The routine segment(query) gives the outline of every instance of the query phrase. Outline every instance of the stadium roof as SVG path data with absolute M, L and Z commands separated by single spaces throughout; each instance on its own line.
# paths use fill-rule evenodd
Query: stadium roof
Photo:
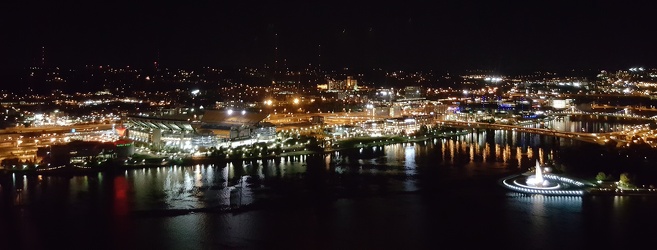
M 254 125 L 268 117 L 268 114 L 264 113 L 259 113 L 244 111 L 222 110 L 206 110 L 201 120 L 204 124 L 218 124 L 241 125 Z
M 182 120 L 175 120 L 156 117 L 127 116 L 131 123 L 144 128 L 158 129 L 178 131 L 194 131 L 192 124 L 198 123 L 194 121 Z

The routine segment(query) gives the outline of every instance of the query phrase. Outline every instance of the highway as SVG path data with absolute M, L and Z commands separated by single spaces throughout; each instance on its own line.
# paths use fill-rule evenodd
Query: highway
M 14 127 L 0 130 L 0 161 L 9 158 L 17 158 L 23 161 L 32 161 L 36 160 L 36 152 L 38 147 L 44 147 L 55 144 L 66 143 L 71 140 L 75 139 L 86 140 L 96 140 L 100 141 L 104 139 L 109 139 L 99 133 L 103 131 L 108 131 L 112 129 L 112 124 L 80 124 L 82 125 L 59 126 L 37 127 Z
M 82 124 L 80 125 L 57 126 L 37 127 L 12 127 L 0 130 L 0 135 L 5 134 L 13 134 L 36 133 L 60 133 L 71 132 L 73 128 L 77 132 L 99 130 L 107 130 L 112 128 L 113 124 Z

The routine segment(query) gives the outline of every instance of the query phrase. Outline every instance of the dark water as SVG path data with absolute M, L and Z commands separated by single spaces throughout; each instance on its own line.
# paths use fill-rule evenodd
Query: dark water
M 455 138 L 340 152 L 332 154 L 289 157 L 266 161 L 253 161 L 222 165 L 174 166 L 76 177 L 6 176 L 0 180 L 0 249 L 268 249 L 377 249 L 424 248 L 470 249 L 476 247 L 522 249 L 580 249 L 624 247 L 653 244 L 657 229 L 657 197 L 629 197 L 601 196 L 567 197 L 529 196 L 508 191 L 497 184 L 499 178 L 524 171 L 536 162 L 563 164 L 566 172 L 582 178 L 592 178 L 596 170 L 614 168 L 608 162 L 592 158 L 584 152 L 589 148 L 579 142 L 549 137 L 502 131 L 484 131 Z M 251 209 L 239 212 L 221 212 L 225 208 L 258 204 Z M 563 156 L 572 151 L 581 151 L 581 158 Z

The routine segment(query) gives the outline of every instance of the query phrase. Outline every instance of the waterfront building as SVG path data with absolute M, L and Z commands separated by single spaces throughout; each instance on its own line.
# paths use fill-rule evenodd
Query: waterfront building
M 399 117 L 395 118 L 385 119 L 385 132 L 388 134 L 398 134 L 402 133 L 409 134 L 413 133 L 419 129 L 419 125 L 416 120 L 416 119 L 408 117 Z
M 226 142 L 252 139 L 263 140 L 269 140 L 275 138 L 275 126 L 270 123 L 262 123 L 269 114 L 242 110 L 226 109 L 222 110 L 207 110 L 201 115 L 147 117 L 143 116 L 128 116 L 128 138 L 140 142 L 162 148 L 176 148 L 190 150 L 213 147 Z
M 93 162 L 101 163 L 105 161 L 117 158 L 117 145 L 114 143 L 107 143 L 87 141 L 73 141 L 67 144 L 55 145 L 37 148 L 37 157 L 41 159 L 44 162 L 51 163 L 55 165 L 62 165 L 69 164 L 84 165 Z
M 371 136 L 377 136 L 381 135 L 385 133 L 385 125 L 386 125 L 384 120 L 380 120 L 376 121 L 371 121 L 363 122 L 361 125 L 363 131 Z
M 115 140 L 114 144 L 116 147 L 115 151 L 116 153 L 116 158 L 121 159 L 126 159 L 133 155 L 135 152 L 134 142 L 132 140 L 124 139 L 120 139 L 116 141 Z
M 127 116 L 127 132 L 128 138 L 137 142 L 145 143 L 160 148 L 170 147 L 175 148 L 190 149 L 194 146 L 200 145 L 192 145 L 192 139 L 197 136 L 196 130 L 200 125 L 200 121 L 196 119 L 192 120 L 195 116 L 185 115 L 163 115 L 159 116 Z
M 340 125 L 342 126 L 330 127 L 325 129 L 327 134 L 329 134 L 333 136 L 333 137 L 337 139 L 346 138 L 360 134 L 363 132 L 362 127 L 351 125 Z

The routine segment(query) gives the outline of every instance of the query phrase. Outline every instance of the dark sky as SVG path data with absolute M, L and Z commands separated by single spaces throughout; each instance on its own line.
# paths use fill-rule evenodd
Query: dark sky
M 41 56 L 41 45 L 46 47 L 46 65 L 75 66 L 89 64 L 132 65 L 142 67 L 150 66 L 158 57 L 161 65 L 175 67 L 250 65 L 259 66 L 274 62 L 274 45 L 279 44 L 278 58 L 291 67 L 320 63 L 327 68 L 352 67 L 382 67 L 390 69 L 495 69 L 500 70 L 570 68 L 624 68 L 634 66 L 651 67 L 657 65 L 657 5 L 627 1 L 574 1 L 458 1 L 446 2 L 382 1 L 371 3 L 355 3 L 334 1 L 321 3 L 264 3 L 244 1 L 189 1 L 138 3 L 122 3 L 82 1 L 75 3 L 50 3 L 14 5 L 3 4 L 0 11 L 0 64 L 4 69 L 20 68 L 38 64 Z

